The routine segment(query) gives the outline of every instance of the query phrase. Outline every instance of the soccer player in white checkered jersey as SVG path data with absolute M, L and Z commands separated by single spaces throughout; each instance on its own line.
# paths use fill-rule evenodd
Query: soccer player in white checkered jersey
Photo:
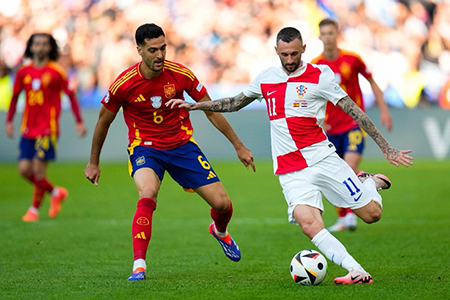
M 382 216 L 382 199 L 377 190 L 388 189 L 392 184 L 385 175 L 365 173 L 357 176 L 346 162 L 336 154 L 334 145 L 328 140 L 322 126 L 324 121 L 326 105 L 329 101 L 338 106 L 353 118 L 378 145 L 388 161 L 395 166 L 403 165 L 407 167 L 412 164 L 411 150 L 399 150 L 391 146 L 369 118 L 341 88 L 334 78 L 334 73 L 328 66 L 310 64 L 300 60 L 306 48 L 299 31 L 291 27 L 281 29 L 277 36 L 275 50 L 281 61 L 281 67 L 270 67 L 260 73 L 244 91 L 235 96 L 206 102 L 188 103 L 178 99 L 171 100 L 166 105 L 172 107 L 180 107 L 189 110 L 200 110 L 222 112 L 235 112 L 257 99 L 266 102 L 271 131 L 271 143 L 274 171 L 279 178 L 288 206 L 288 218 L 291 223 L 300 225 L 303 233 L 309 237 L 314 245 L 327 256 L 329 260 L 348 270 L 348 274 L 334 279 L 335 284 L 369 284 L 373 282 L 371 275 L 348 253 L 344 245 L 324 228 L 322 195 L 334 206 L 352 208 L 357 216 L 367 223 L 377 222 Z

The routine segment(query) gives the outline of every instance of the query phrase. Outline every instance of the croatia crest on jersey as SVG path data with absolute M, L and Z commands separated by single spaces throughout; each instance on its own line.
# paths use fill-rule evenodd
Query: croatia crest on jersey
M 175 96 L 176 92 L 175 85 L 173 84 L 169 84 L 164 86 L 164 93 L 166 98 L 169 99 L 173 98 Z
M 299 99 L 302 99 L 304 96 L 306 92 L 307 88 L 307 87 L 303 85 L 299 85 L 301 86 L 296 87 L 296 91 Z

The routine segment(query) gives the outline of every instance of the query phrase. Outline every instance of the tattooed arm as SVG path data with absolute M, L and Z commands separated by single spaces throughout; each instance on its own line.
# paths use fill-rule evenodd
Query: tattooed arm
M 379 131 L 367 115 L 367 114 L 362 111 L 349 96 L 346 96 L 337 102 L 337 106 L 339 107 L 353 118 L 367 134 L 371 137 L 380 148 L 388 161 L 396 166 L 398 166 L 399 163 L 407 167 L 412 164 L 412 157 L 405 154 L 411 152 L 411 150 L 399 150 L 392 147 Z
M 237 95 L 233 97 L 229 97 L 223 98 L 217 100 L 193 103 L 189 103 L 179 99 L 172 99 L 166 103 L 166 106 L 170 106 L 172 108 L 178 105 L 178 107 L 183 108 L 187 110 L 198 110 L 220 112 L 233 112 L 237 111 L 246 106 L 255 100 L 257 98 L 250 98 L 246 96 L 242 92 Z

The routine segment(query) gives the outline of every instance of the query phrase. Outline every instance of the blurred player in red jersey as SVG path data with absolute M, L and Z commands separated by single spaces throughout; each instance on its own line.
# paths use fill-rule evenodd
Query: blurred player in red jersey
M 151 235 L 153 213 L 156 208 L 158 192 L 166 170 L 171 177 L 185 189 L 196 191 L 211 207 L 210 213 L 214 222 L 209 225 L 209 231 L 218 241 L 227 257 L 235 262 L 240 260 L 239 248 L 227 232 L 227 227 L 233 212 L 232 204 L 223 186 L 209 162 L 192 137 L 193 131 L 188 112 L 183 109 L 171 109 L 166 107 L 165 103 L 172 98 L 183 98 L 184 91 L 194 100 L 199 102 L 211 100 L 206 89 L 189 69 L 178 63 L 166 60 L 166 43 L 164 31 L 156 24 L 144 24 L 137 29 L 135 35 L 138 53 L 143 60 L 122 72 L 110 87 L 103 100 L 93 137 L 90 159 L 85 169 L 85 176 L 97 186 L 100 175 L 99 159 L 101 150 L 109 128 L 121 107 L 128 129 L 129 142 L 128 146 L 130 173 L 138 190 L 139 198 L 132 225 L 132 233 L 134 258 L 133 273 L 127 280 L 144 280 L 146 275 L 146 255 Z M 250 166 L 255 171 L 252 154 L 243 144 L 225 118 L 219 113 L 206 112 L 206 115 L 211 123 L 228 138 L 236 150 L 239 158 L 246 167 Z
M 24 89 L 25 93 L 25 105 L 21 125 L 21 135 L 19 161 L 19 173 L 34 185 L 32 205 L 21 219 L 26 222 L 38 221 L 39 217 L 38 212 L 45 193 L 49 193 L 51 197 L 49 215 L 52 219 L 58 215 L 62 203 L 68 195 L 67 190 L 61 187 L 56 187 L 47 179 L 46 174 L 48 162 L 56 158 L 57 142 L 59 134 L 59 120 L 61 109 L 61 93 L 64 92 L 68 95 L 76 122 L 76 130 L 82 138 L 86 133 L 86 128 L 82 120 L 79 106 L 74 91 L 69 88 L 68 82 L 65 71 L 56 62 L 59 56 L 58 47 L 55 40 L 50 34 L 42 33 L 36 33 L 29 38 L 24 55 L 25 58 L 31 58 L 31 62 L 21 67 L 15 77 L 12 100 L 6 117 L 6 133 L 9 137 L 13 137 L 14 129 L 13 120 L 19 95 Z
M 365 112 L 365 109 L 362 92 L 359 83 L 358 75 L 361 74 L 367 79 L 370 84 L 381 113 L 381 123 L 391 132 L 392 126 L 392 120 L 381 90 L 374 80 L 371 73 L 366 66 L 360 56 L 352 52 L 338 48 L 339 25 L 335 20 L 326 18 L 319 23 L 320 39 L 323 42 L 324 50 L 322 54 L 312 60 L 311 63 L 328 65 L 333 71 L 337 80 L 341 87 L 358 106 Z M 335 145 L 337 154 L 344 159 L 357 174 L 359 171 L 359 164 L 362 159 L 362 155 L 365 143 L 365 133 L 355 121 L 340 108 L 329 102 L 327 105 L 325 124 L 324 128 L 330 141 Z M 349 208 L 345 208 L 337 207 L 338 219 L 332 226 L 328 227 L 329 231 L 355 230 L 357 226 L 357 220 L 353 211 Z

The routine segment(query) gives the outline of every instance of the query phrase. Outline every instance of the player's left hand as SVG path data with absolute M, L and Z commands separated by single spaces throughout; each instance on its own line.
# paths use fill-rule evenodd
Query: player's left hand
M 244 146 L 243 146 L 238 149 L 236 149 L 237 155 L 240 160 L 244 165 L 248 170 L 248 168 L 250 165 L 255 173 L 256 169 L 256 168 L 253 161 L 253 156 L 250 150 Z
M 413 164 L 412 159 L 413 161 L 413 157 L 406 154 L 411 152 L 411 150 L 399 150 L 391 147 L 384 153 L 387 160 L 392 164 L 398 167 L 400 163 L 406 167 L 408 167 Z
M 85 123 L 77 123 L 75 128 L 77 132 L 80 137 L 84 137 L 86 134 L 87 130 L 84 124 Z

